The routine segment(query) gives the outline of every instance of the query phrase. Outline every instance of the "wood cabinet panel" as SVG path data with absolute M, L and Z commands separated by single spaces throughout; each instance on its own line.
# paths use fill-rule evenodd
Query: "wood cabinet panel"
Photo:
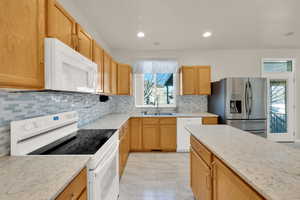
M 165 151 L 176 151 L 177 145 L 176 125 L 160 125 L 160 148 Z
M 160 119 L 155 117 L 150 117 L 146 118 L 147 117 L 143 118 L 143 124 L 148 124 L 149 125 L 153 124 L 157 124 L 158 126 L 159 122 Z
M 213 155 L 208 149 L 204 146 L 193 136 L 191 136 L 190 139 L 191 147 L 195 150 L 193 151 L 197 152 L 200 157 L 205 161 L 208 166 L 211 166 Z
M 200 157 L 193 148 L 191 148 L 190 159 L 190 163 L 191 171 L 190 169 L 191 177 L 191 187 L 195 197 L 200 200 L 211 200 L 212 198 L 212 184 L 211 180 L 212 180 L 211 174 L 211 170 L 210 169 L 206 164 Z
M 118 66 L 117 61 L 116 63 L 113 59 L 111 62 L 111 93 L 115 95 L 118 93 L 117 88 L 118 90 L 117 85 L 117 81 L 119 77 L 118 76 Z
M 257 196 L 256 192 L 254 191 L 245 183 L 234 173 L 218 159 L 214 159 L 213 172 L 213 182 L 214 192 L 213 199 L 216 200 L 242 200 L 240 199 L 247 200 L 254 200 Z
M 197 78 L 197 74 L 194 67 L 184 66 L 181 69 L 180 77 L 181 95 L 195 95 L 197 92 L 197 84 L 196 80 Z
M 159 125 L 143 125 L 143 132 L 142 136 L 143 142 L 143 149 L 146 150 L 160 150 L 160 140 L 159 129 Z
M 103 56 L 103 49 L 97 44 L 95 40 L 93 42 L 93 60 L 98 66 L 98 85 L 97 92 L 102 93 L 104 92 L 104 86 L 103 88 L 104 82 L 104 70 L 103 61 L 104 63 Z
M 128 122 L 126 122 L 119 131 L 120 137 L 119 154 L 119 173 L 120 177 L 121 177 L 124 171 L 128 158 L 130 150 L 130 137 L 129 126 Z
M 133 151 L 141 151 L 143 149 L 142 142 L 142 122 L 141 118 L 132 118 L 130 121 L 130 134 L 131 132 L 130 141 L 130 150 Z
M 210 95 L 211 93 L 211 70 L 210 66 L 201 66 L 197 67 L 197 85 L 198 83 L 197 88 L 198 92 L 196 93 L 199 95 Z
M 118 94 L 121 95 L 130 95 L 131 81 L 130 82 L 131 67 L 129 65 L 123 64 L 118 64 L 118 76 L 117 74 L 118 79 L 117 80 L 118 84 L 117 85 L 118 89 Z
M 80 196 L 78 200 L 87 200 L 87 190 L 86 188 Z
M 76 23 L 72 16 L 68 14 L 64 8 L 56 1 L 58 0 L 48 0 L 47 13 L 47 36 L 56 38 L 63 42 L 69 46 L 75 49 L 77 48 L 78 42 L 76 34 Z
M 91 36 L 78 24 L 76 26 L 78 41 L 78 45 L 76 50 L 83 55 L 89 59 L 92 59 L 93 55 L 92 53 L 93 47 L 93 40 Z
M 20 1 L 2 0 L 0 2 L 0 58 L 1 62 L 0 73 L 0 87 L 5 88 L 44 89 L 44 48 L 45 26 L 45 1 L 41 0 Z
M 111 94 L 111 58 L 104 50 L 104 93 L 109 94 Z
M 86 190 L 87 186 L 87 172 L 86 168 L 82 170 L 65 189 L 56 199 L 57 200 L 75 199 L 78 199 L 82 193 Z
M 207 125 L 213 125 L 218 124 L 218 117 L 203 117 L 202 120 L 202 124 Z
M 210 95 L 211 93 L 211 70 L 210 66 L 182 66 L 180 70 L 180 94 L 183 95 Z
M 173 124 L 174 125 L 175 124 L 176 126 L 176 121 L 177 121 L 176 117 L 161 117 L 159 120 L 160 124 Z

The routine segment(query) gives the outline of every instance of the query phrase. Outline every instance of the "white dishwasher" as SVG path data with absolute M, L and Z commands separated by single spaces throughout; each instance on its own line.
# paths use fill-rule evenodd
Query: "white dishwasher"
M 190 134 L 185 128 L 186 125 L 191 124 L 202 124 L 202 119 L 200 118 L 177 118 L 177 152 L 189 152 L 190 150 Z

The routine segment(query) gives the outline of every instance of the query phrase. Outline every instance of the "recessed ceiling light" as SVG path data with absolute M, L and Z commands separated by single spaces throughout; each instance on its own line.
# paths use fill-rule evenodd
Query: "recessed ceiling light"
M 284 34 L 286 37 L 291 36 L 295 34 L 294 32 L 288 32 Z
M 137 35 L 137 37 L 141 38 L 145 37 L 145 36 L 144 32 L 138 32 Z
M 158 42 L 154 42 L 153 45 L 158 46 L 161 44 Z
M 202 36 L 206 38 L 210 37 L 211 35 L 212 37 L 212 33 L 210 32 L 205 32 L 205 34 L 204 32 Z

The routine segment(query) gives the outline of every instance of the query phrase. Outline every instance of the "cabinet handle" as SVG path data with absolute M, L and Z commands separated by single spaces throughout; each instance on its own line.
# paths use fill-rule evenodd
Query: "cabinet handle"
M 215 174 L 216 161 L 213 161 L 211 165 L 212 166 L 211 171 L 211 176 L 213 179 L 214 181 L 215 179 L 214 173 Z

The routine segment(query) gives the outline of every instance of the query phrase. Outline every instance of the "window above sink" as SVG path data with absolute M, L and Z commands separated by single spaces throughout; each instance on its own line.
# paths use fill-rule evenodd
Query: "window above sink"
M 176 107 L 176 90 L 175 79 L 176 75 L 172 73 L 146 73 L 144 74 L 135 74 L 135 101 L 136 107 Z

